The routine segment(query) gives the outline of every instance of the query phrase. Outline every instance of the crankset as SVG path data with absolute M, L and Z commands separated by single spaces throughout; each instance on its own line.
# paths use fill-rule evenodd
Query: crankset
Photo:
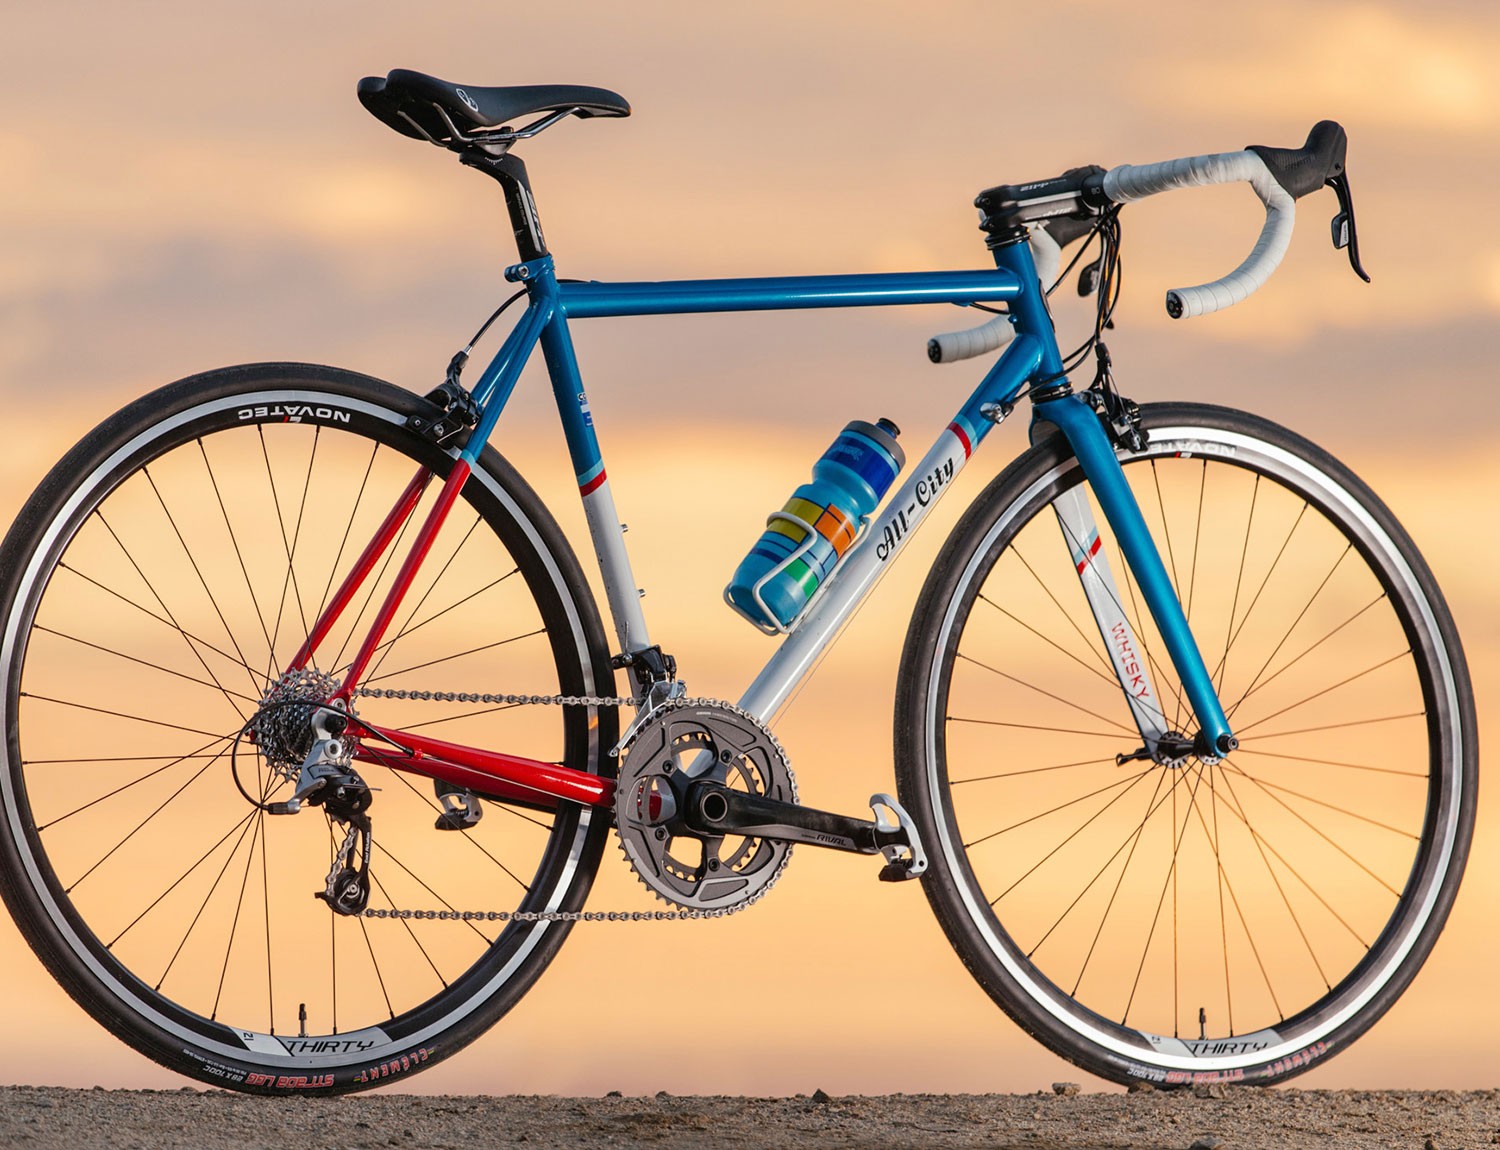
M 926 859 L 910 817 L 891 796 L 877 794 L 872 801 L 876 819 L 861 820 L 801 806 L 784 752 L 772 734 L 752 716 L 728 704 L 705 700 L 681 700 L 658 707 L 635 731 L 626 747 L 614 805 L 622 849 L 641 880 L 664 900 L 687 909 L 737 909 L 761 897 L 778 878 L 794 843 L 886 857 L 880 877 L 887 882 L 916 877 L 926 870 Z
M 689 832 L 702 835 L 745 835 L 863 854 L 882 854 L 887 861 L 879 876 L 882 881 L 901 881 L 920 876 L 928 864 L 910 817 L 894 798 L 884 793 L 871 796 L 872 822 L 737 791 L 706 779 L 688 785 L 686 811 L 683 821 Z

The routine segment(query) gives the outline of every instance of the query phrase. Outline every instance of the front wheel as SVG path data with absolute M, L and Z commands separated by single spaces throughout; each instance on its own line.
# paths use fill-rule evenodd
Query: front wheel
M 337 913 L 318 897 L 343 850 L 345 829 L 317 805 L 277 816 L 296 784 L 310 708 L 288 702 L 287 669 L 351 570 L 369 571 L 298 681 L 321 700 L 339 684 L 457 454 L 411 431 L 408 417 L 431 413 L 420 398 L 362 375 L 299 365 L 262 365 L 208 373 L 165 387 L 104 422 L 58 465 L 31 498 L 0 551 L 0 708 L 5 736 L 0 781 L 0 889 L 29 942 L 76 1000 L 120 1037 L 163 1064 L 210 1083 L 257 1092 L 339 1092 L 390 1081 L 454 1053 L 514 1005 L 556 953 L 587 893 L 609 829 L 608 814 L 566 803 L 545 811 L 481 799 L 482 820 L 464 830 L 439 828 L 445 811 L 431 781 L 379 766 L 378 746 L 357 761 L 371 794 L 370 909 L 422 913 L 377 919 Z M 595 605 L 569 547 L 535 495 L 495 452 L 483 451 L 363 679 L 377 689 L 612 696 L 613 674 Z M 398 740 L 405 729 L 601 773 L 617 731 L 614 708 L 578 705 L 513 707 L 357 697 L 359 717 Z M 366 563 L 366 548 L 404 496 L 425 483 L 419 503 L 386 553 Z M 499 911 L 539 916 L 507 922 Z
M 1119 455 L 1240 745 L 1224 760 L 1138 756 L 1143 744 L 1053 510 L 1084 478 L 1059 435 L 1029 450 L 987 488 L 954 531 L 929 578 L 904 649 L 896 715 L 898 782 L 933 862 L 924 889 L 952 944 L 986 991 L 1028 1032 L 1077 1065 L 1116 1082 L 1279 1081 L 1338 1051 L 1370 1027 L 1408 986 L 1439 934 L 1459 885 L 1472 830 L 1478 776 L 1473 697 L 1459 641 L 1441 595 L 1415 547 L 1374 494 L 1326 453 L 1270 422 L 1222 408 L 1172 404 L 1144 408 L 1148 447 Z M 1111 556 L 1124 610 L 1170 727 L 1191 736 L 1194 720 L 1141 596 L 1096 505 L 1104 555 Z

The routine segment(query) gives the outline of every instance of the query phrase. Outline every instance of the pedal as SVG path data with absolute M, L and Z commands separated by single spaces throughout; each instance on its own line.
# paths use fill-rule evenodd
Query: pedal
M 442 831 L 467 831 L 476 825 L 483 817 L 483 808 L 480 799 L 469 792 L 439 781 L 434 783 L 437 796 L 443 808 L 435 823 L 435 829 Z
M 912 819 L 896 799 L 887 794 L 881 793 L 872 796 L 870 803 L 875 819 L 876 839 L 881 844 L 880 852 L 887 860 L 878 877 L 881 882 L 905 881 L 919 877 L 927 870 L 928 862 Z M 894 821 L 887 821 L 886 813 L 891 815 Z

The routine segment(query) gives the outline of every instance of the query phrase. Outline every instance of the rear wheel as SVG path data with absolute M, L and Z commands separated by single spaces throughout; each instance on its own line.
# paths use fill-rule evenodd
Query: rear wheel
M 1323 452 L 1273 424 L 1240 413 L 1190 404 L 1145 408 L 1150 445 L 1121 459 L 1240 744 L 1228 758 L 1157 762 L 1132 756 L 1143 745 L 1059 528 L 1054 503 L 1083 479 L 1059 436 L 1031 449 L 985 490 L 950 538 L 927 585 L 905 646 L 897 705 L 898 779 L 933 861 L 924 888 L 951 941 L 981 984 L 1021 1025 L 1061 1055 L 1116 1082 L 1279 1081 L 1352 1042 L 1392 1004 L 1416 973 L 1441 930 L 1461 878 L 1473 826 L 1477 757 L 1472 695 L 1460 645 L 1440 593 L 1411 541 L 1366 486 Z M 1097 508 L 1094 512 L 1128 618 L 1170 727 L 1192 739 L 1192 716 L 1140 595 Z
M 341 1092 L 402 1076 L 460 1049 L 514 1005 L 559 949 L 569 922 L 345 917 L 318 899 L 344 831 L 316 807 L 277 817 L 260 805 L 287 799 L 293 786 L 241 733 L 400 494 L 423 469 L 434 477 L 395 544 L 316 652 L 311 670 L 337 681 L 355 651 L 454 458 L 405 426 L 423 402 L 382 382 L 326 368 L 266 364 L 208 373 L 166 387 L 107 420 L 53 470 L 23 511 L 0 553 L 5 766 L 0 773 L 0 887 L 26 938 L 70 993 L 104 1025 L 154 1059 L 203 1081 L 247 1090 Z M 614 681 L 596 608 L 567 543 L 529 488 L 492 450 L 485 450 L 364 678 L 378 688 L 610 696 Z M 489 802 L 472 830 L 437 831 L 440 802 L 430 781 L 360 762 L 356 767 L 374 792 L 370 908 L 432 911 L 574 911 L 583 905 L 609 828 L 608 814 L 566 804 L 551 812 Z M 359 716 L 394 735 L 408 729 L 599 773 L 617 736 L 614 710 L 579 706 L 504 706 L 356 699 Z

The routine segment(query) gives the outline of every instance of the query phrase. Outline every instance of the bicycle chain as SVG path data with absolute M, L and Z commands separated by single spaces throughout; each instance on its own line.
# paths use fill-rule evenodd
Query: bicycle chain
M 631 706 L 636 708 L 643 702 L 642 698 L 558 695 L 524 695 L 369 688 L 360 686 L 353 691 L 353 695 L 362 697 L 427 701 L 519 705 Z
M 389 908 L 366 908 L 360 915 L 365 918 L 410 920 L 539 922 L 546 921 L 655 921 L 724 918 L 752 904 L 745 903 L 738 906 L 705 910 L 643 911 L 543 911 L 539 912 L 497 911 L 420 910 Z M 362 697 L 427 701 L 514 705 L 641 706 L 643 698 L 556 695 L 552 696 L 407 690 L 358 687 L 352 694 Z M 710 699 L 686 698 L 680 702 L 694 704 L 718 702 Z

